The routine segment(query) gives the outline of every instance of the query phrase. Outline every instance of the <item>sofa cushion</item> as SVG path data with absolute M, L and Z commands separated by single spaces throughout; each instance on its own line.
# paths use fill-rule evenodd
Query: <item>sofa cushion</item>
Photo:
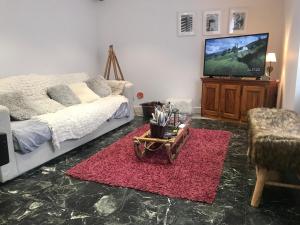
M 112 95 L 122 95 L 124 91 L 125 87 L 126 81 L 112 80 L 108 80 L 106 81 L 109 86 L 110 86 L 112 91 Z
M 8 108 L 10 112 L 10 115 L 13 119 L 18 120 L 26 120 L 38 115 L 38 113 L 34 108 L 30 106 L 29 101 L 23 96 L 21 92 L 0 92 L 0 105 L 2 105 Z
M 89 79 L 90 80 L 86 81 L 87 86 L 94 92 L 101 97 L 105 97 L 111 95 L 112 93 L 111 87 L 108 85 L 106 80 L 101 76 L 97 76 L 97 77 Z
M 86 83 L 82 82 L 79 83 L 74 83 L 69 85 L 69 86 L 71 89 L 80 100 L 83 103 L 87 103 L 95 101 L 101 98 L 90 89 L 88 87 Z
M 69 106 L 82 103 L 81 102 L 80 99 L 76 96 L 69 86 L 61 84 L 62 85 L 58 85 L 50 87 L 47 90 L 47 94 L 54 100 L 60 103 L 65 106 Z

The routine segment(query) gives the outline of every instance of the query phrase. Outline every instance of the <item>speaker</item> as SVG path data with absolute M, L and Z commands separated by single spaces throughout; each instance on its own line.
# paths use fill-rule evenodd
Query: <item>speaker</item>
M 0 133 L 0 166 L 2 166 L 9 163 L 9 157 L 7 141 L 7 135 L 3 133 Z

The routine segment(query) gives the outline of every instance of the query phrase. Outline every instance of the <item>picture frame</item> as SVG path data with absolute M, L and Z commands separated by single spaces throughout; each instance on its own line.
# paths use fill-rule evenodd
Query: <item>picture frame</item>
M 196 12 L 178 12 L 177 15 L 177 32 L 178 36 L 194 36 L 195 34 L 195 26 L 194 24 Z
M 229 16 L 229 34 L 242 34 L 246 33 L 248 16 L 248 10 L 246 9 L 230 9 Z
M 221 10 L 216 10 L 212 11 L 205 11 L 203 14 L 203 34 L 206 35 L 216 35 L 221 34 L 221 25 L 222 19 L 221 21 L 222 14 Z

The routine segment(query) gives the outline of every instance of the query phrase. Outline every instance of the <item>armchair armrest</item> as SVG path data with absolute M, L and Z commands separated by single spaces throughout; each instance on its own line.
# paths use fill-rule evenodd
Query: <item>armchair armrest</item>
M 4 182 L 13 178 L 17 176 L 18 175 L 18 171 L 16 161 L 12 138 L 12 133 L 10 124 L 10 120 L 9 111 L 7 107 L 0 105 L 0 131 L 1 133 L 5 133 L 7 135 L 7 139 L 9 158 L 9 163 L 0 167 L 0 182 Z M 3 151 L 7 149 L 0 146 L 0 151 Z

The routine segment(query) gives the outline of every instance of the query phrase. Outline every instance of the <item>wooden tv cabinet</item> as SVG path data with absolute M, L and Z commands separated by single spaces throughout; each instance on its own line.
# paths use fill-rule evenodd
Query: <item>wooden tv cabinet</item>
M 213 78 L 201 78 L 202 82 L 201 116 L 205 117 L 246 122 L 247 120 L 247 113 L 249 109 L 260 107 L 275 107 L 277 99 L 278 81 L 247 80 L 239 79 Z

